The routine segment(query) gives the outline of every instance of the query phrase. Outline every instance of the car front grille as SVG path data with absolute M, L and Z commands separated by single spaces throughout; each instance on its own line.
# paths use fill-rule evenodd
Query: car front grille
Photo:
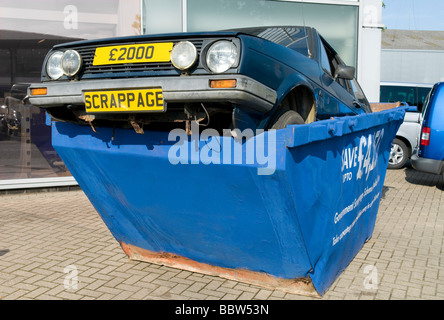
M 93 61 L 96 48 L 95 46 L 92 47 L 79 47 L 74 49 L 78 51 L 82 57 L 83 65 L 79 78 L 83 79 L 103 77 L 109 78 L 130 77 L 138 76 L 142 73 L 146 75 L 162 75 L 181 74 L 170 62 L 142 63 L 132 63 L 108 65 L 93 66 Z M 203 40 L 199 39 L 189 40 L 188 41 L 192 42 L 196 47 L 199 56 L 202 49 Z M 120 43 L 117 45 L 124 45 L 129 43 Z M 175 43 L 180 40 L 174 40 L 171 42 Z

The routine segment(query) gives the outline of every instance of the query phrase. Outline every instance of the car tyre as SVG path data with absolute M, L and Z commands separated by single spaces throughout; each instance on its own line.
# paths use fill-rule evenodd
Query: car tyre
M 277 115 L 275 118 L 276 119 L 273 124 L 272 123 L 271 129 L 276 129 L 276 130 L 285 128 L 289 125 L 294 125 L 303 124 L 305 123 L 303 119 L 300 114 L 293 110 L 281 110 Z
M 409 157 L 410 157 L 410 153 L 408 148 L 406 144 L 401 140 L 397 138 L 396 137 L 393 141 L 391 149 L 390 154 L 388 165 L 388 169 L 398 169 L 403 168 L 406 163 Z

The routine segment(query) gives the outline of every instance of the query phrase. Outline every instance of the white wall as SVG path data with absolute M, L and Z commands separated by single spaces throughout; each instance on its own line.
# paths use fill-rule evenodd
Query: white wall
M 360 34 L 358 60 L 358 73 L 357 78 L 369 102 L 379 102 L 380 73 L 381 67 L 381 31 L 383 27 L 382 20 L 382 0 L 361 0 L 360 13 Z
M 381 52 L 381 81 L 404 82 L 427 83 L 433 84 L 437 82 L 444 81 L 444 51 L 438 50 L 412 50 L 390 49 L 383 49 Z
M 46 34 L 67 37 L 89 39 L 128 35 L 140 34 L 140 27 L 134 28 L 133 26 L 141 12 L 141 5 L 140 0 L 46 0 L 42 1 L 32 0 L 1 0 L 0 5 L 0 29 Z

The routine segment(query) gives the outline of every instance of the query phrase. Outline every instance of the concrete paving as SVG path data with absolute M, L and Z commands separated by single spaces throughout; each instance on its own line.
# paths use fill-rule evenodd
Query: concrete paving
M 131 299 L 188 300 L 295 300 L 316 299 L 215 277 L 142 262 L 129 260 L 81 190 L 68 191 L 9 194 L 0 194 L 0 300 L 43 299 L 60 299 L 77 300 L 112 299 L 127 300 Z M 389 170 L 385 180 L 382 197 L 373 236 L 321 299 L 325 300 L 334 299 L 344 300 L 359 299 L 371 300 L 444 299 L 444 193 L 441 177 L 418 172 L 408 167 L 400 170 Z

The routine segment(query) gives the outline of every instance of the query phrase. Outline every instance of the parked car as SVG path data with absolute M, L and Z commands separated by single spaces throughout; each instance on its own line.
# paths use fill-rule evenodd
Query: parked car
M 354 76 L 355 68 L 345 64 L 335 51 L 315 29 L 308 27 L 260 27 L 213 32 L 150 35 L 83 41 L 57 45 L 46 55 L 42 72 L 42 83 L 32 84 L 29 90 L 30 103 L 45 109 L 55 119 L 88 125 L 133 128 L 142 134 L 141 128 L 167 130 L 174 127 L 187 125 L 192 119 L 215 129 L 228 128 L 279 129 L 291 124 L 301 124 L 329 118 L 371 112 L 370 105 Z
M 435 84 L 425 102 L 422 114 L 422 119 L 420 135 L 420 145 L 417 153 L 412 156 L 411 161 L 413 168 L 419 171 L 435 174 L 439 174 L 444 176 L 444 91 L 444 82 L 440 82 Z
M 418 135 L 420 131 L 420 113 L 416 112 L 416 106 L 412 109 L 408 108 L 405 114 L 404 120 L 397 132 L 395 138 L 392 143 L 392 146 L 388 163 L 388 169 L 398 169 L 403 168 L 413 153 L 417 150 L 418 144 Z
M 380 102 L 404 102 L 411 106 L 416 106 L 419 112 L 421 112 L 426 98 L 428 94 L 433 86 L 433 83 L 424 83 L 402 82 L 394 82 L 382 81 L 380 84 Z
M 393 142 L 388 165 L 388 169 L 398 169 L 403 168 L 412 155 L 418 147 L 418 135 L 420 131 L 420 116 L 424 101 L 432 88 L 432 84 L 418 83 L 388 82 L 381 82 L 380 89 L 380 103 L 386 103 L 401 102 L 402 105 L 408 106 L 404 121 L 400 127 Z

